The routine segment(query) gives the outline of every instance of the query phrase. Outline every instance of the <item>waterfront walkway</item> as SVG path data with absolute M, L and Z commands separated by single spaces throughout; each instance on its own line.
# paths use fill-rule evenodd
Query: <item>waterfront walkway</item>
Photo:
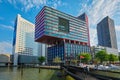
M 86 71 L 86 69 L 85 68 L 81 68 L 76 66 L 64 66 L 63 68 L 65 72 L 75 79 L 78 80 L 120 80 L 119 72 L 107 71 L 102 70 L 104 71 L 101 70 L 98 70 L 90 69 L 90 71 Z
M 82 72 L 83 73 L 77 72 L 76 71 L 76 75 L 77 75 L 83 80 L 101 80 L 99 79 L 98 79 L 90 75 L 86 74 Z
M 66 73 L 72 77 L 76 80 L 102 80 L 97 78 L 93 76 L 92 76 L 87 73 L 84 72 L 72 67 L 66 67 L 68 68 L 63 68 L 63 69 L 65 72 Z
M 40 68 L 51 69 L 60 69 L 60 66 L 40 66 Z
M 74 74 L 82 80 L 101 80 L 99 79 L 98 79 L 90 75 L 83 72 L 77 72 Z M 60 66 L 40 66 L 40 68 L 51 69 L 60 69 Z

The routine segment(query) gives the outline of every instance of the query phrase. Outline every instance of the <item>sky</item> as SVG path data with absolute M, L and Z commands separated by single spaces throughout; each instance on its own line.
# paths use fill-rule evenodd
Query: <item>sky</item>
M 44 6 L 48 6 L 54 8 L 58 10 L 74 16 L 76 16 L 76 17 L 85 12 L 88 16 L 89 21 L 90 39 L 91 46 L 94 46 L 98 44 L 97 37 L 97 31 L 96 29 L 97 23 L 101 21 L 104 17 L 108 16 L 114 20 L 116 33 L 117 39 L 117 43 L 119 51 L 120 51 L 120 35 L 119 37 L 120 31 L 120 0 L 0 0 L 0 53 L 8 53 L 12 54 L 12 46 L 13 38 L 14 24 L 17 14 L 19 14 L 24 18 L 33 23 L 35 23 L 35 17 L 42 8 Z

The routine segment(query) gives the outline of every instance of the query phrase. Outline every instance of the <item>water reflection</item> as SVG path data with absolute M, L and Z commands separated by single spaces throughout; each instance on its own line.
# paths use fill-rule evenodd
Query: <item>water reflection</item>
M 57 75 L 58 70 L 43 69 L 40 69 L 40 73 L 38 68 L 21 68 L 23 69 L 15 67 L 14 68 L 6 67 L 0 67 L 0 80 L 62 80 L 58 78 Z

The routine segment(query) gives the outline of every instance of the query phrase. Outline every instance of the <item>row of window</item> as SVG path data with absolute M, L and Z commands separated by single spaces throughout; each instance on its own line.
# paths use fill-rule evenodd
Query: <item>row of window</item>
M 82 29 L 88 28 L 83 26 L 86 26 L 86 24 L 82 22 L 75 23 L 77 22 L 70 20 L 69 21 L 69 25 L 75 27 L 75 28 L 79 28 L 80 27 Z M 50 14 L 48 14 L 45 16 L 46 20 L 51 21 L 53 21 L 50 23 L 56 23 L 54 22 L 58 23 L 58 21 L 59 17 L 64 18 L 63 16 L 58 16 L 60 17 L 56 16 Z M 66 17 L 65 19 L 67 20 Z
M 38 21 L 41 17 L 42 16 L 44 15 L 44 9 L 42 9 L 38 14 L 36 17 L 36 21 Z
M 51 28 L 54 32 L 54 30 L 58 31 L 58 24 L 56 23 L 50 22 L 52 21 L 47 21 L 46 24 L 47 25 L 46 29 L 50 29 Z M 85 34 L 86 33 L 87 35 L 87 29 L 84 28 L 84 31 L 82 28 L 78 28 L 70 27 L 70 33 L 74 32 L 75 33 L 80 34 L 78 33 L 83 32 Z
M 49 47 L 48 50 L 48 58 L 52 59 L 51 58 L 53 59 L 54 58 L 57 56 L 64 57 L 62 58 L 67 57 L 73 56 L 71 57 L 76 57 L 77 54 L 84 52 L 90 53 L 90 48 L 88 46 L 84 46 L 76 44 L 65 43 L 65 54 L 64 51 L 64 46 L 62 47 L 57 46 Z
M 52 46 L 54 47 L 49 47 L 48 50 L 48 60 L 52 60 L 57 57 L 60 57 L 63 61 L 64 50 L 64 46 Z
M 46 7 L 45 13 L 46 12 L 51 12 L 48 14 L 52 13 L 57 14 L 55 16 L 59 14 L 59 15 L 63 17 L 68 18 L 79 23 L 80 22 L 85 23 L 85 22 L 79 19 L 77 19 L 77 18 L 67 14 L 61 12 L 51 8 Z
M 44 33 L 51 36 L 59 37 L 64 38 L 66 38 L 71 40 L 75 40 L 83 42 L 88 42 L 88 39 L 86 35 L 86 37 L 84 36 L 80 36 L 80 37 L 76 35 L 77 36 L 72 35 L 74 36 L 66 35 L 64 35 L 58 34 L 58 32 L 54 32 L 49 30 L 48 32 L 48 30 Z M 59 32 L 59 33 L 60 33 L 61 32 Z

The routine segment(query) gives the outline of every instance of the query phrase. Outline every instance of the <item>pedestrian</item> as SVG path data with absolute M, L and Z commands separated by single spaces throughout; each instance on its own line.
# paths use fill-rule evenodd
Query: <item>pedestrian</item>
M 89 66 L 86 66 L 86 71 L 88 74 L 89 70 Z
M 89 67 L 87 66 L 85 67 L 84 68 L 85 74 L 87 75 L 89 71 Z

